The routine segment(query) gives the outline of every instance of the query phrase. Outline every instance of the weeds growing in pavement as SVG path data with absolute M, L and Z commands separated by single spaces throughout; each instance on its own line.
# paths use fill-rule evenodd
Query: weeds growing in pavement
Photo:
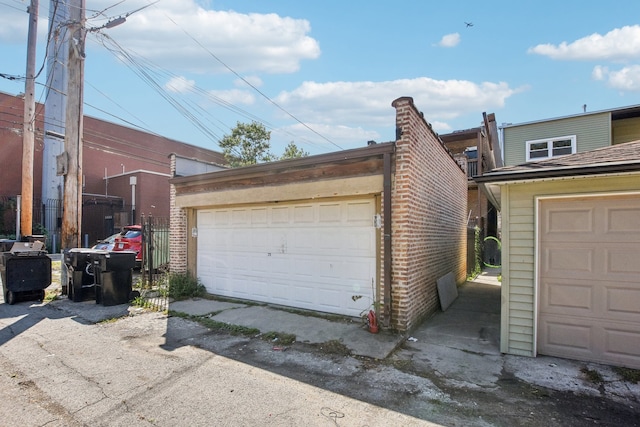
M 168 283 L 168 296 L 176 300 L 183 300 L 188 298 L 199 297 L 203 296 L 206 291 L 205 287 L 197 277 L 193 277 L 190 273 L 169 273 L 165 276 Z

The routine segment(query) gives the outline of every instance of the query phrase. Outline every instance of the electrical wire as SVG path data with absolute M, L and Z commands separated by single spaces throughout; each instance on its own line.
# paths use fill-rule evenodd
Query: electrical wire
M 120 60 L 124 59 L 125 64 L 137 75 L 157 92 L 184 117 L 213 142 L 217 144 L 220 138 L 217 132 L 211 130 L 210 126 L 214 126 L 223 133 L 231 127 L 218 120 L 213 121 L 209 112 L 199 105 L 187 101 L 181 102 L 168 91 L 155 77 L 176 78 L 180 77 L 161 68 L 133 52 L 128 52 L 111 37 L 96 30 L 104 47 Z M 194 85 L 188 90 L 196 95 L 203 96 L 218 105 L 251 120 L 262 123 L 271 130 L 296 137 L 296 135 L 284 129 L 278 129 L 268 122 L 241 108 Z M 342 148 L 314 130 L 283 108 L 216 56 L 185 30 L 179 27 L 175 21 L 168 17 L 170 21 L 184 32 L 190 38 L 210 55 L 259 94 L 279 109 L 309 130 L 338 148 L 342 150 Z M 153 133 L 143 127 L 85 102 L 86 105 L 143 131 Z M 147 124 L 115 102 L 94 86 L 90 85 L 96 91 L 130 115 L 148 127 Z M 124 0 L 114 5 L 95 13 L 90 19 L 94 19 L 100 16 L 105 16 L 107 10 L 124 2 Z M 10 80 L 24 80 L 24 77 L 0 73 L 0 77 Z M 47 42 L 47 51 L 54 34 L 52 21 L 49 27 Z M 43 85 L 46 89 L 45 102 L 51 88 L 48 75 L 48 81 Z M 67 26 L 59 26 L 55 31 L 60 31 L 61 27 L 66 31 Z M 303 142 L 315 145 L 314 143 L 303 138 Z M 38 73 L 39 76 L 44 67 L 44 62 Z M 107 46 L 104 40 L 108 40 L 111 46 Z M 58 8 L 58 2 L 54 2 L 55 7 Z M 137 10 L 127 14 L 128 17 Z M 41 110 L 45 103 L 41 102 Z M 142 8 L 156 4 L 152 3 Z M 205 120 L 209 125 L 205 124 Z
M 25 12 L 25 11 L 24 7 L 19 7 L 9 4 L 5 2 L 0 2 L 0 4 L 16 10 L 23 12 Z M 25 6 L 20 2 L 16 1 L 16 3 L 20 4 L 21 6 Z
M 139 76 L 141 72 L 145 75 L 144 80 L 153 75 L 157 79 L 153 82 L 148 84 L 162 96 L 171 98 L 175 102 L 180 103 L 177 98 L 170 94 L 165 85 L 160 84 L 159 80 L 169 81 L 181 77 L 157 65 L 151 61 L 133 51 L 126 50 L 111 37 L 99 32 L 101 37 L 100 41 L 106 49 L 118 59 L 122 60 L 121 54 L 132 60 L 126 65 Z M 264 124 L 266 128 L 279 133 L 288 135 L 294 138 L 299 136 L 285 129 L 278 129 L 267 121 L 217 96 L 211 92 L 201 88 L 196 85 L 187 87 L 187 92 L 207 100 L 247 119 Z M 206 126 L 205 122 L 213 125 L 224 133 L 228 133 L 233 127 L 225 124 L 217 119 L 211 120 L 212 114 L 201 106 L 183 99 L 183 107 L 189 111 L 191 115 L 184 115 L 182 109 L 177 110 L 189 120 L 195 120 L 195 116 L 199 116 L 197 126 Z M 302 142 L 315 146 L 319 145 L 302 137 Z
M 343 150 L 343 148 L 315 130 L 292 114 L 274 101 L 268 96 L 261 91 L 254 85 L 233 69 L 207 48 L 198 40 L 186 30 L 178 25 L 171 17 L 165 14 L 165 17 L 170 21 L 201 48 L 233 74 L 254 90 L 269 102 L 283 112 L 307 129 L 341 150 Z

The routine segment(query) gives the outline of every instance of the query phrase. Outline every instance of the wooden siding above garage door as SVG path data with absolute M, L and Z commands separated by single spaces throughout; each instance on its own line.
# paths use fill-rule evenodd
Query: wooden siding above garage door
M 590 197 L 541 200 L 539 214 L 539 300 L 538 353 L 630 367 L 640 368 L 640 195 L 620 195 L 622 196 Z

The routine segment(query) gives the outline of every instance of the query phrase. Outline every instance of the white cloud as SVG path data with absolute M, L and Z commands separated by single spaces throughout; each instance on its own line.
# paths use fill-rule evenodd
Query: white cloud
M 361 147 L 366 145 L 367 141 L 388 142 L 381 139 L 382 137 L 377 131 L 371 130 L 366 130 L 361 127 L 353 127 L 345 125 L 329 125 L 322 123 L 312 122 L 305 125 L 299 123 L 274 130 L 272 137 L 276 142 L 284 148 L 288 142 L 293 141 L 300 147 L 312 152 L 334 151 L 339 148 L 345 149 Z
M 176 93 L 185 93 L 191 91 L 195 86 L 195 81 L 186 79 L 185 77 L 179 76 L 180 77 L 175 77 L 169 80 L 165 85 L 165 89 L 171 92 Z
M 434 130 L 435 130 L 439 133 L 444 133 L 453 131 L 453 130 L 452 126 L 445 122 L 437 121 L 433 121 L 435 122 L 430 122 Z
M 595 67 L 592 73 L 592 77 L 597 80 L 605 80 L 608 86 L 621 91 L 640 91 L 640 65 L 635 65 L 631 66 L 625 67 L 617 71 L 611 71 L 605 67 L 601 67 L 599 66 Z
M 460 42 L 461 38 L 459 33 L 451 33 L 453 34 L 448 34 L 442 37 L 442 38 L 438 44 L 439 46 L 448 48 L 457 46 Z
M 26 43 L 26 39 L 29 23 L 29 16 L 27 12 L 27 4 L 25 3 L 21 9 L 19 3 L 11 3 L 12 7 L 2 7 L 2 18 L 0 18 L 0 41 L 4 44 L 9 44 L 18 43 L 22 44 Z M 40 18 L 38 25 L 39 32 L 38 37 L 46 37 L 46 23 Z M 44 25 L 44 30 L 41 29 Z
M 605 67 L 598 65 L 599 66 L 595 66 L 592 72 L 592 78 L 595 80 L 603 80 L 609 72 L 607 67 Z
M 264 84 L 261 78 L 257 76 L 245 76 L 243 81 L 242 79 L 237 79 L 233 82 L 234 86 L 238 87 L 245 88 L 247 87 L 247 83 L 255 87 L 260 87 Z
M 240 104 L 249 105 L 253 104 L 255 102 L 255 98 L 252 93 L 244 90 L 236 89 L 232 89 L 228 90 L 212 90 L 208 92 L 211 96 L 218 100 L 222 100 L 226 103 L 236 105 Z
M 640 58 L 640 25 L 626 26 L 612 30 L 603 36 L 597 33 L 593 34 L 570 43 L 563 42 L 558 45 L 550 44 L 541 44 L 531 48 L 527 52 L 546 56 L 552 59 L 561 60 L 626 60 Z
M 318 58 L 320 54 L 319 43 L 307 34 L 312 30 L 307 20 L 280 16 L 274 13 L 264 14 L 255 13 L 245 14 L 227 10 L 209 10 L 202 7 L 194 0 L 163 0 L 132 14 L 124 24 L 104 31 L 122 46 L 139 54 L 164 67 L 199 73 L 218 73 L 229 71 L 220 61 L 237 72 L 293 73 L 299 69 L 301 61 Z M 149 4 L 146 0 L 130 0 L 118 4 L 104 12 L 113 17 Z M 99 0 L 91 3 L 87 8 L 101 10 L 113 5 L 112 1 Z M 89 20 L 88 26 L 101 26 L 105 21 L 102 15 L 98 19 Z
M 401 96 L 410 96 L 414 98 L 415 105 L 424 112 L 426 120 L 433 124 L 439 121 L 441 130 L 446 130 L 446 122 L 467 113 L 478 113 L 503 107 L 507 98 L 523 90 L 510 88 L 508 84 L 503 82 L 497 83 L 488 82 L 478 83 L 462 80 L 439 80 L 424 77 L 420 78 L 378 82 L 331 82 L 325 83 L 305 82 L 293 91 L 280 93 L 274 100 L 288 111 L 293 111 L 300 120 L 318 121 L 322 124 L 333 125 L 337 124 L 354 123 L 364 126 L 387 126 L 394 121 L 395 112 L 391 105 L 392 101 Z

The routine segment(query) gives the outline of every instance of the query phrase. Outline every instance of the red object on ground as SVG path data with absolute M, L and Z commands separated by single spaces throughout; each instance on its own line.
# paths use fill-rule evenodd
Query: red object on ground
M 368 318 L 369 330 L 372 333 L 378 333 L 379 330 L 376 315 L 374 311 L 370 310 L 368 314 Z

